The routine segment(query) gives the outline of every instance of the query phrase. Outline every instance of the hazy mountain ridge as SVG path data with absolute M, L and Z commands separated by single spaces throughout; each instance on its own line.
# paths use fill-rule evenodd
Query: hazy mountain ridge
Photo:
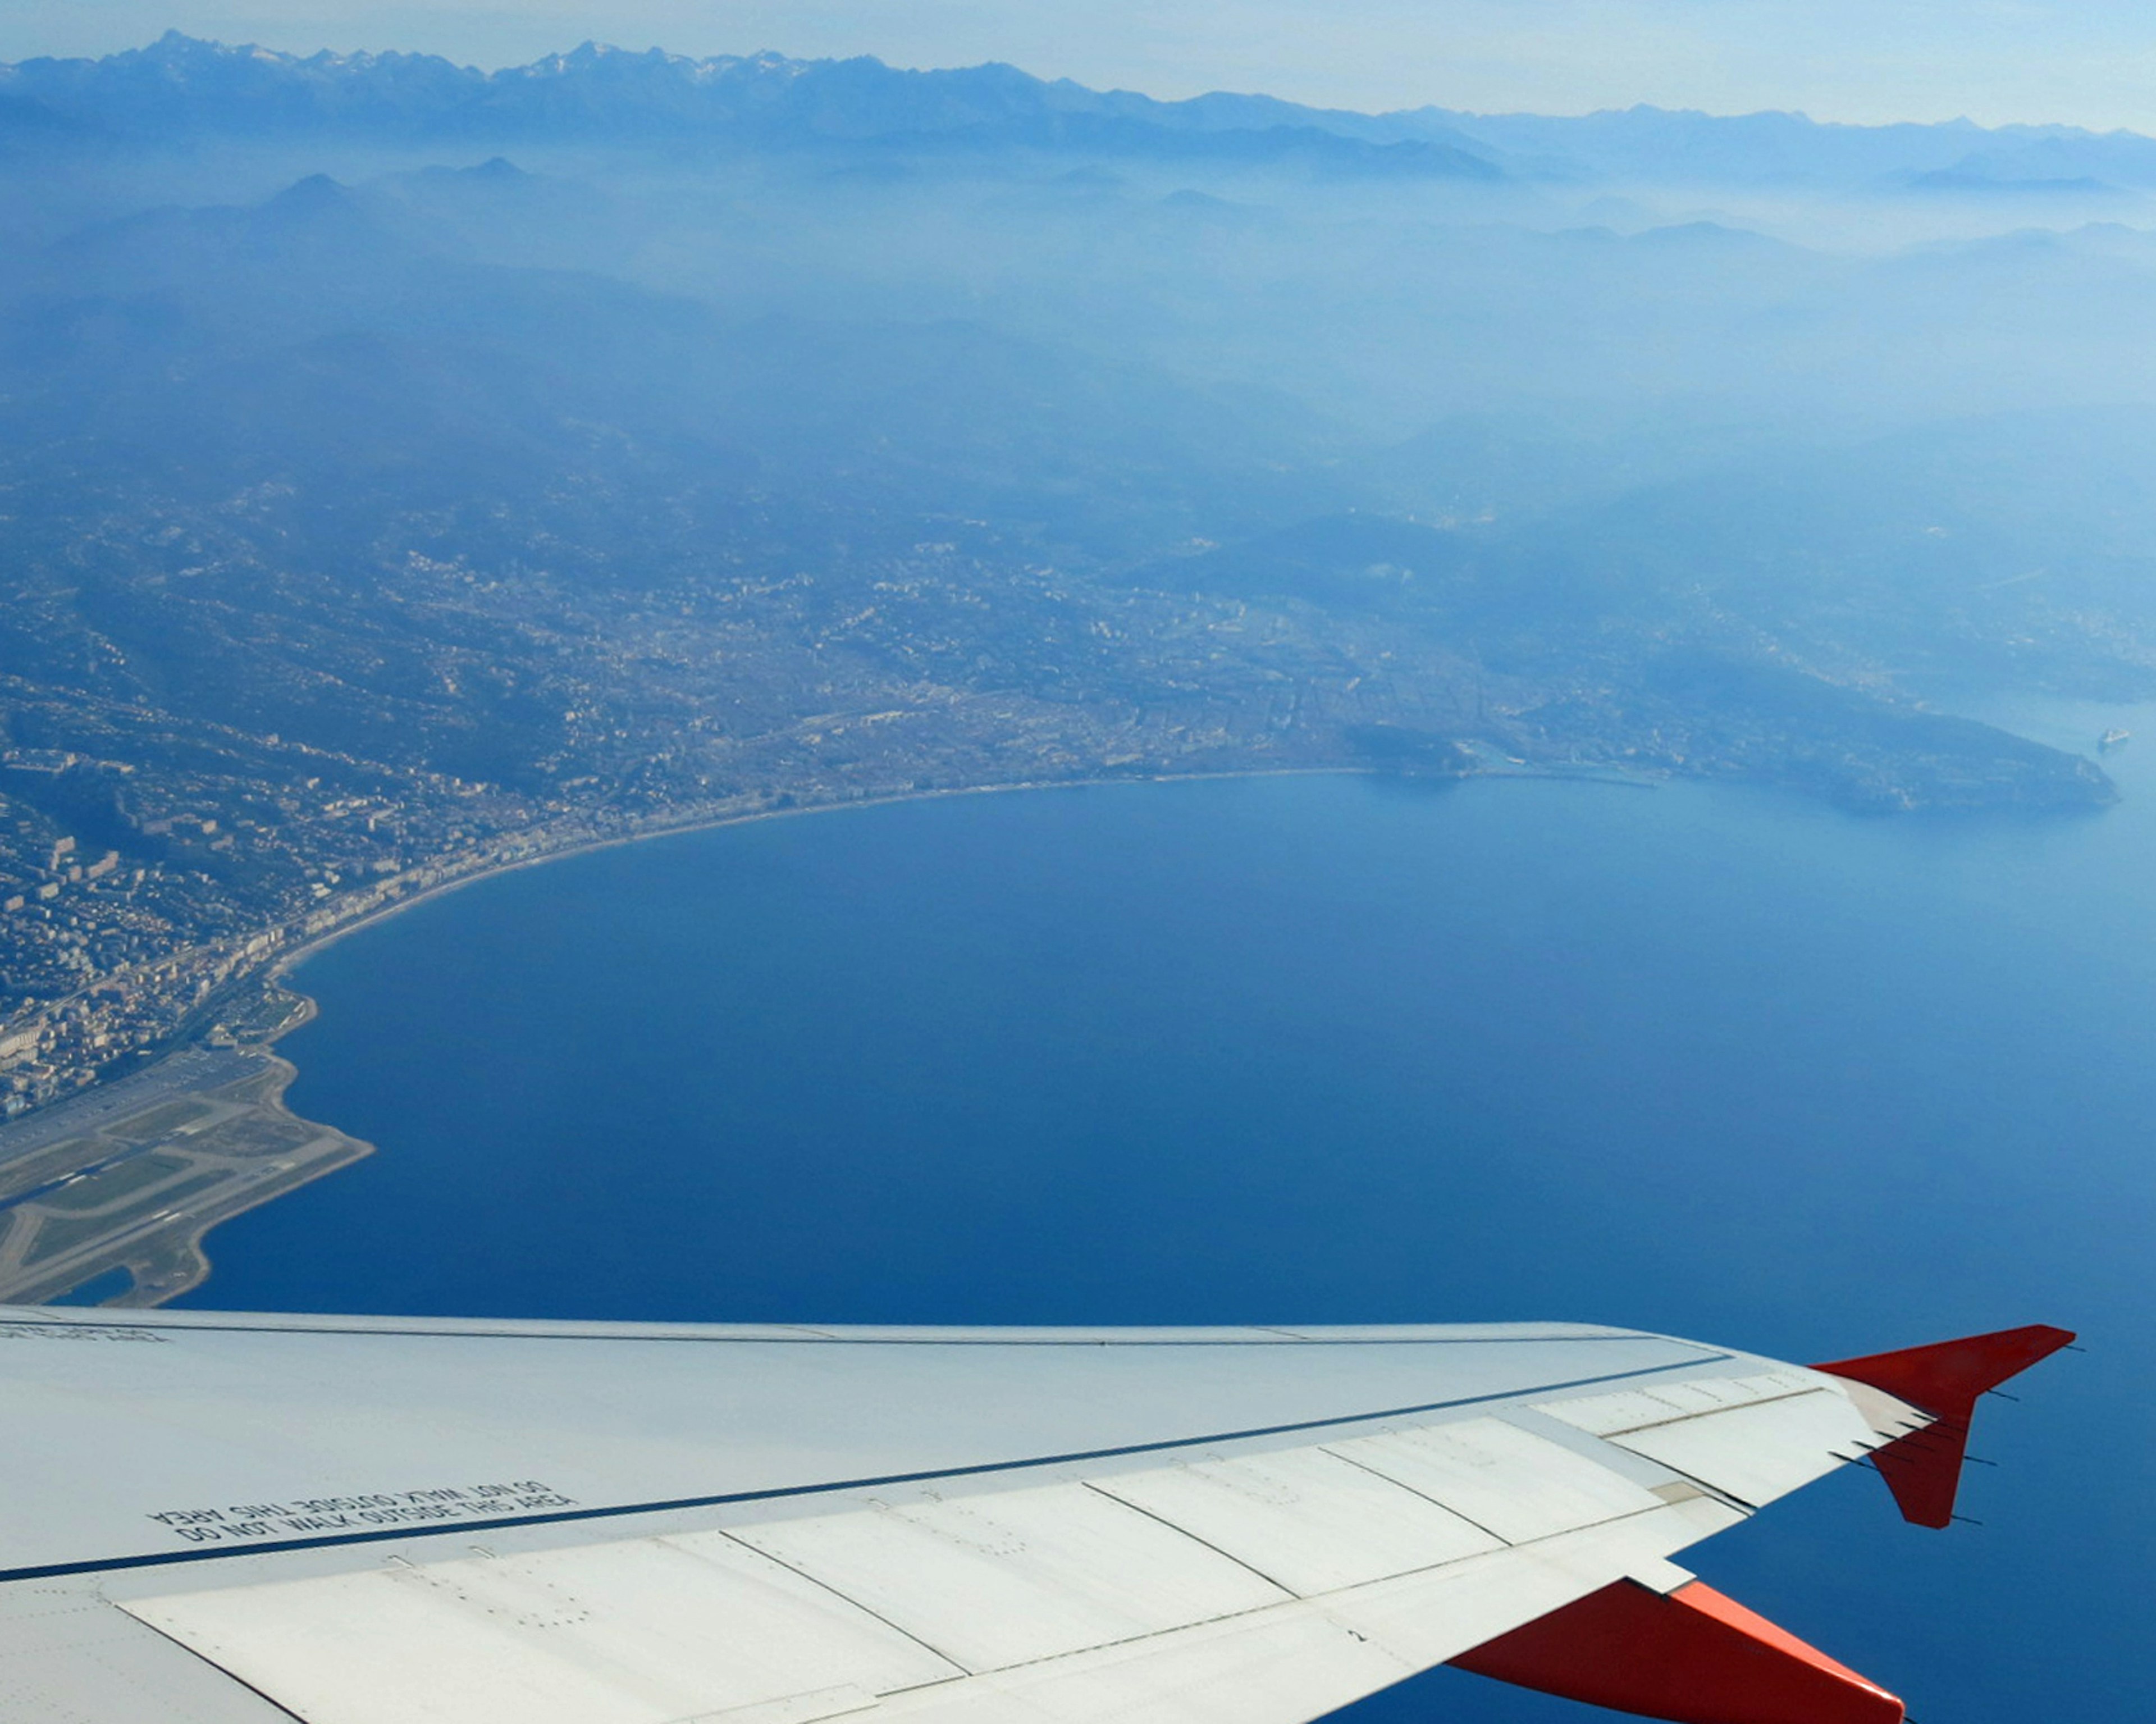
M 0 67 L 0 141 L 72 137 L 169 142 L 185 136 L 281 137 L 342 133 L 395 140 L 748 138 L 763 145 L 883 142 L 1203 152 L 1190 135 L 1211 135 L 1214 152 L 1260 155 L 1326 149 L 1333 165 L 1366 160 L 1397 172 L 1758 184 L 1890 183 L 1944 188 L 2156 185 L 2156 139 L 2061 126 L 1980 126 L 1969 121 L 1868 126 L 1820 122 L 1786 111 L 1723 116 L 1642 106 L 1575 116 L 1478 114 L 1435 106 L 1371 116 L 1224 91 L 1174 101 L 1034 77 L 1005 64 L 924 71 L 894 68 L 869 56 L 809 61 L 768 52 L 701 59 L 593 44 L 493 73 L 410 52 L 293 54 L 199 40 L 172 31 L 151 45 L 94 59 L 33 59 Z
M 1987 128 L 1969 120 L 1864 125 L 1815 121 L 1800 113 L 1775 111 L 1723 116 L 1642 105 L 1581 116 L 1481 115 L 1435 107 L 1384 116 L 1393 126 L 1425 122 L 1520 165 L 1522 171 L 1590 174 L 1611 179 L 1709 184 L 1824 184 L 1846 188 L 1904 185 L 1926 174 L 1958 175 L 2002 184 L 2090 178 L 2139 187 L 2156 183 L 2156 139 L 2123 130 L 2102 133 L 2066 125 L 2015 124 Z
M 871 58 L 804 62 L 772 54 L 694 59 L 658 51 L 632 53 L 595 44 L 490 74 L 430 55 L 393 53 L 298 56 L 200 41 L 172 32 L 152 46 L 91 60 L 33 60 L 0 67 L 0 136 L 66 131 L 167 143 L 187 135 L 270 136 L 344 132 L 398 142 L 465 137 L 572 139 L 749 138 L 763 146 L 888 140 L 983 148 L 1016 146 L 1229 156 L 1312 155 L 1325 163 L 1496 178 L 1496 166 L 1435 131 L 1361 139 L 1327 123 L 1332 116 L 1290 104 L 1229 96 L 1170 104 L 1124 92 L 1097 94 L 1068 80 L 1042 81 L 1004 64 L 924 72 L 895 69 Z

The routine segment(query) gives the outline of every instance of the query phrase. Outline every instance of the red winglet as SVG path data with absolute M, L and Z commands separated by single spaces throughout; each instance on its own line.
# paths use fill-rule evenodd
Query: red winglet
M 1451 1660 L 1455 1666 L 1524 1687 L 1678 1724 L 1902 1724 L 1904 1710 L 1899 1699 L 1702 1583 L 1694 1580 L 1666 1594 L 1625 1579 Z
M 1935 1529 L 1948 1526 L 1953 1516 L 1971 1419 L 1977 1397 L 2075 1341 L 2073 1333 L 2046 1325 L 2030 1326 L 1817 1366 L 1817 1370 L 1878 1388 L 1934 1417 L 1938 1423 L 1888 1444 L 1871 1456 L 1907 1520 Z

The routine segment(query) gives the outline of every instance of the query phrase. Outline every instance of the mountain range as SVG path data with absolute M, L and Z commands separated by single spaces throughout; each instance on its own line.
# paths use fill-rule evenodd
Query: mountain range
M 1117 157 L 1297 163 L 1318 172 L 1455 178 L 1887 188 L 1942 193 L 2156 187 L 2156 139 L 2059 126 L 1838 125 L 1777 111 L 1726 117 L 1644 106 L 1578 116 L 1471 114 L 1436 106 L 1371 116 L 1226 92 L 1173 101 L 1035 77 L 1006 64 L 927 71 L 894 68 L 870 57 L 802 60 L 772 52 L 699 59 L 596 44 L 492 72 L 410 52 L 295 54 L 203 41 L 172 31 L 151 45 L 96 59 L 35 59 L 0 67 L 0 151 L 95 150 L 203 138 L 358 137 L 379 144 L 635 142 L 796 148 L 900 147 L 948 152 L 1034 148 Z

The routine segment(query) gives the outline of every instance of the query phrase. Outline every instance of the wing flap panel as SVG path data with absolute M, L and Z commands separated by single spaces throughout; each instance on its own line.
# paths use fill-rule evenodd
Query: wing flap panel
M 187 1655 L 150 1628 L 118 1612 L 93 1593 L 80 1588 L 34 1586 L 0 1588 L 0 1719 L 15 1724 L 290 1724 L 290 1714 L 229 1680 L 209 1664 Z
M 1245 1563 L 1294 1594 L 1310 1596 L 1431 1567 L 1500 1546 L 1502 1541 L 1445 1508 L 1352 1461 L 1321 1449 L 1200 1462 L 1099 1480 L 1096 1487 Z
M 719 1534 L 618 1542 L 499 1559 L 481 1557 L 131 1601 L 121 1607 L 314 1724 L 670 1724 L 699 1715 L 792 1701 L 840 1685 L 873 1693 L 951 1678 L 958 1668 L 850 1602 Z
M 1757 1507 L 1832 1471 L 1849 1453 L 1868 1445 L 1873 1435 L 1868 1423 L 1842 1394 L 1825 1388 L 1660 1423 L 1611 1437 L 1607 1440 Z M 1561 1418 L 1564 1410 L 1561 1404 L 1543 1409 Z
M 1440 1505 L 1509 1544 L 1518 1544 L 1657 1507 L 1661 1501 L 1645 1487 L 1548 1438 L 1496 1418 L 1481 1418 L 1330 1443 L 1329 1451 Z
M 989 1670 L 1260 1608 L 1285 1599 L 1286 1592 L 1229 1557 L 1085 1485 L 1074 1484 L 765 1523 L 737 1529 L 733 1536 L 900 1628 L 968 1671 Z
M 1144 1720 L 1146 1724 L 1303 1724 L 1455 1656 L 1482 1640 L 1591 1592 L 1620 1573 L 1732 1524 L 1741 1516 L 1719 1504 L 1699 1502 L 1589 1528 L 1522 1550 L 1509 1550 L 1139 1642 L 887 1698 L 877 1724 L 1099 1724 L 1102 1719 Z
M 1306 1605 L 1282 1613 L 1206 1625 L 1121 1647 L 1080 1655 L 888 1698 L 873 1716 L 876 1724 L 1100 1724 L 1107 1720 L 1155 1724 L 1304 1724 L 1415 1672 L 1389 1648 Z

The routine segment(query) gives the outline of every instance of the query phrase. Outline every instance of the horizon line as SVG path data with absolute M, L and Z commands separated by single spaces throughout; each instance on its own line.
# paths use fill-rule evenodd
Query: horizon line
M 1905 127 L 1929 130 L 1963 126 L 1990 135 L 2021 130 L 2106 137 L 2153 138 L 2156 134 L 2125 125 L 2101 128 L 2066 121 L 2015 120 L 1986 124 L 1964 112 L 1941 118 L 1859 121 L 1817 117 L 1804 109 L 1769 106 L 1726 112 L 1691 106 L 1673 107 L 1645 100 L 1567 111 L 1522 108 L 1480 110 L 1451 107 L 1434 100 L 1414 106 L 1364 109 L 1304 101 L 1262 90 L 1214 87 L 1188 96 L 1163 96 L 1121 85 L 1096 86 L 1068 76 L 1045 77 L 1012 61 L 993 59 L 949 65 L 909 65 L 872 54 L 798 55 L 774 48 L 697 56 L 661 47 L 631 48 L 590 38 L 531 59 L 486 65 L 429 50 L 395 48 L 291 49 L 196 36 L 171 26 L 148 43 L 99 54 L 42 54 L 0 60 L 0 75 L 35 64 L 100 64 L 175 43 L 235 54 L 252 54 L 300 65 L 323 59 L 351 61 L 396 57 L 437 61 L 486 78 L 523 71 L 588 51 L 692 65 L 773 60 L 795 65 L 837 65 L 865 61 L 903 75 L 929 76 L 994 70 L 1012 72 L 1044 86 L 1067 85 L 1102 96 L 1131 96 L 1172 108 L 1216 98 L 1276 102 L 1315 115 L 1334 114 L 1372 121 L 1432 114 L 1474 120 L 1531 119 L 1578 121 L 1642 113 L 1727 122 L 1782 118 L 1821 129 L 1878 131 Z

